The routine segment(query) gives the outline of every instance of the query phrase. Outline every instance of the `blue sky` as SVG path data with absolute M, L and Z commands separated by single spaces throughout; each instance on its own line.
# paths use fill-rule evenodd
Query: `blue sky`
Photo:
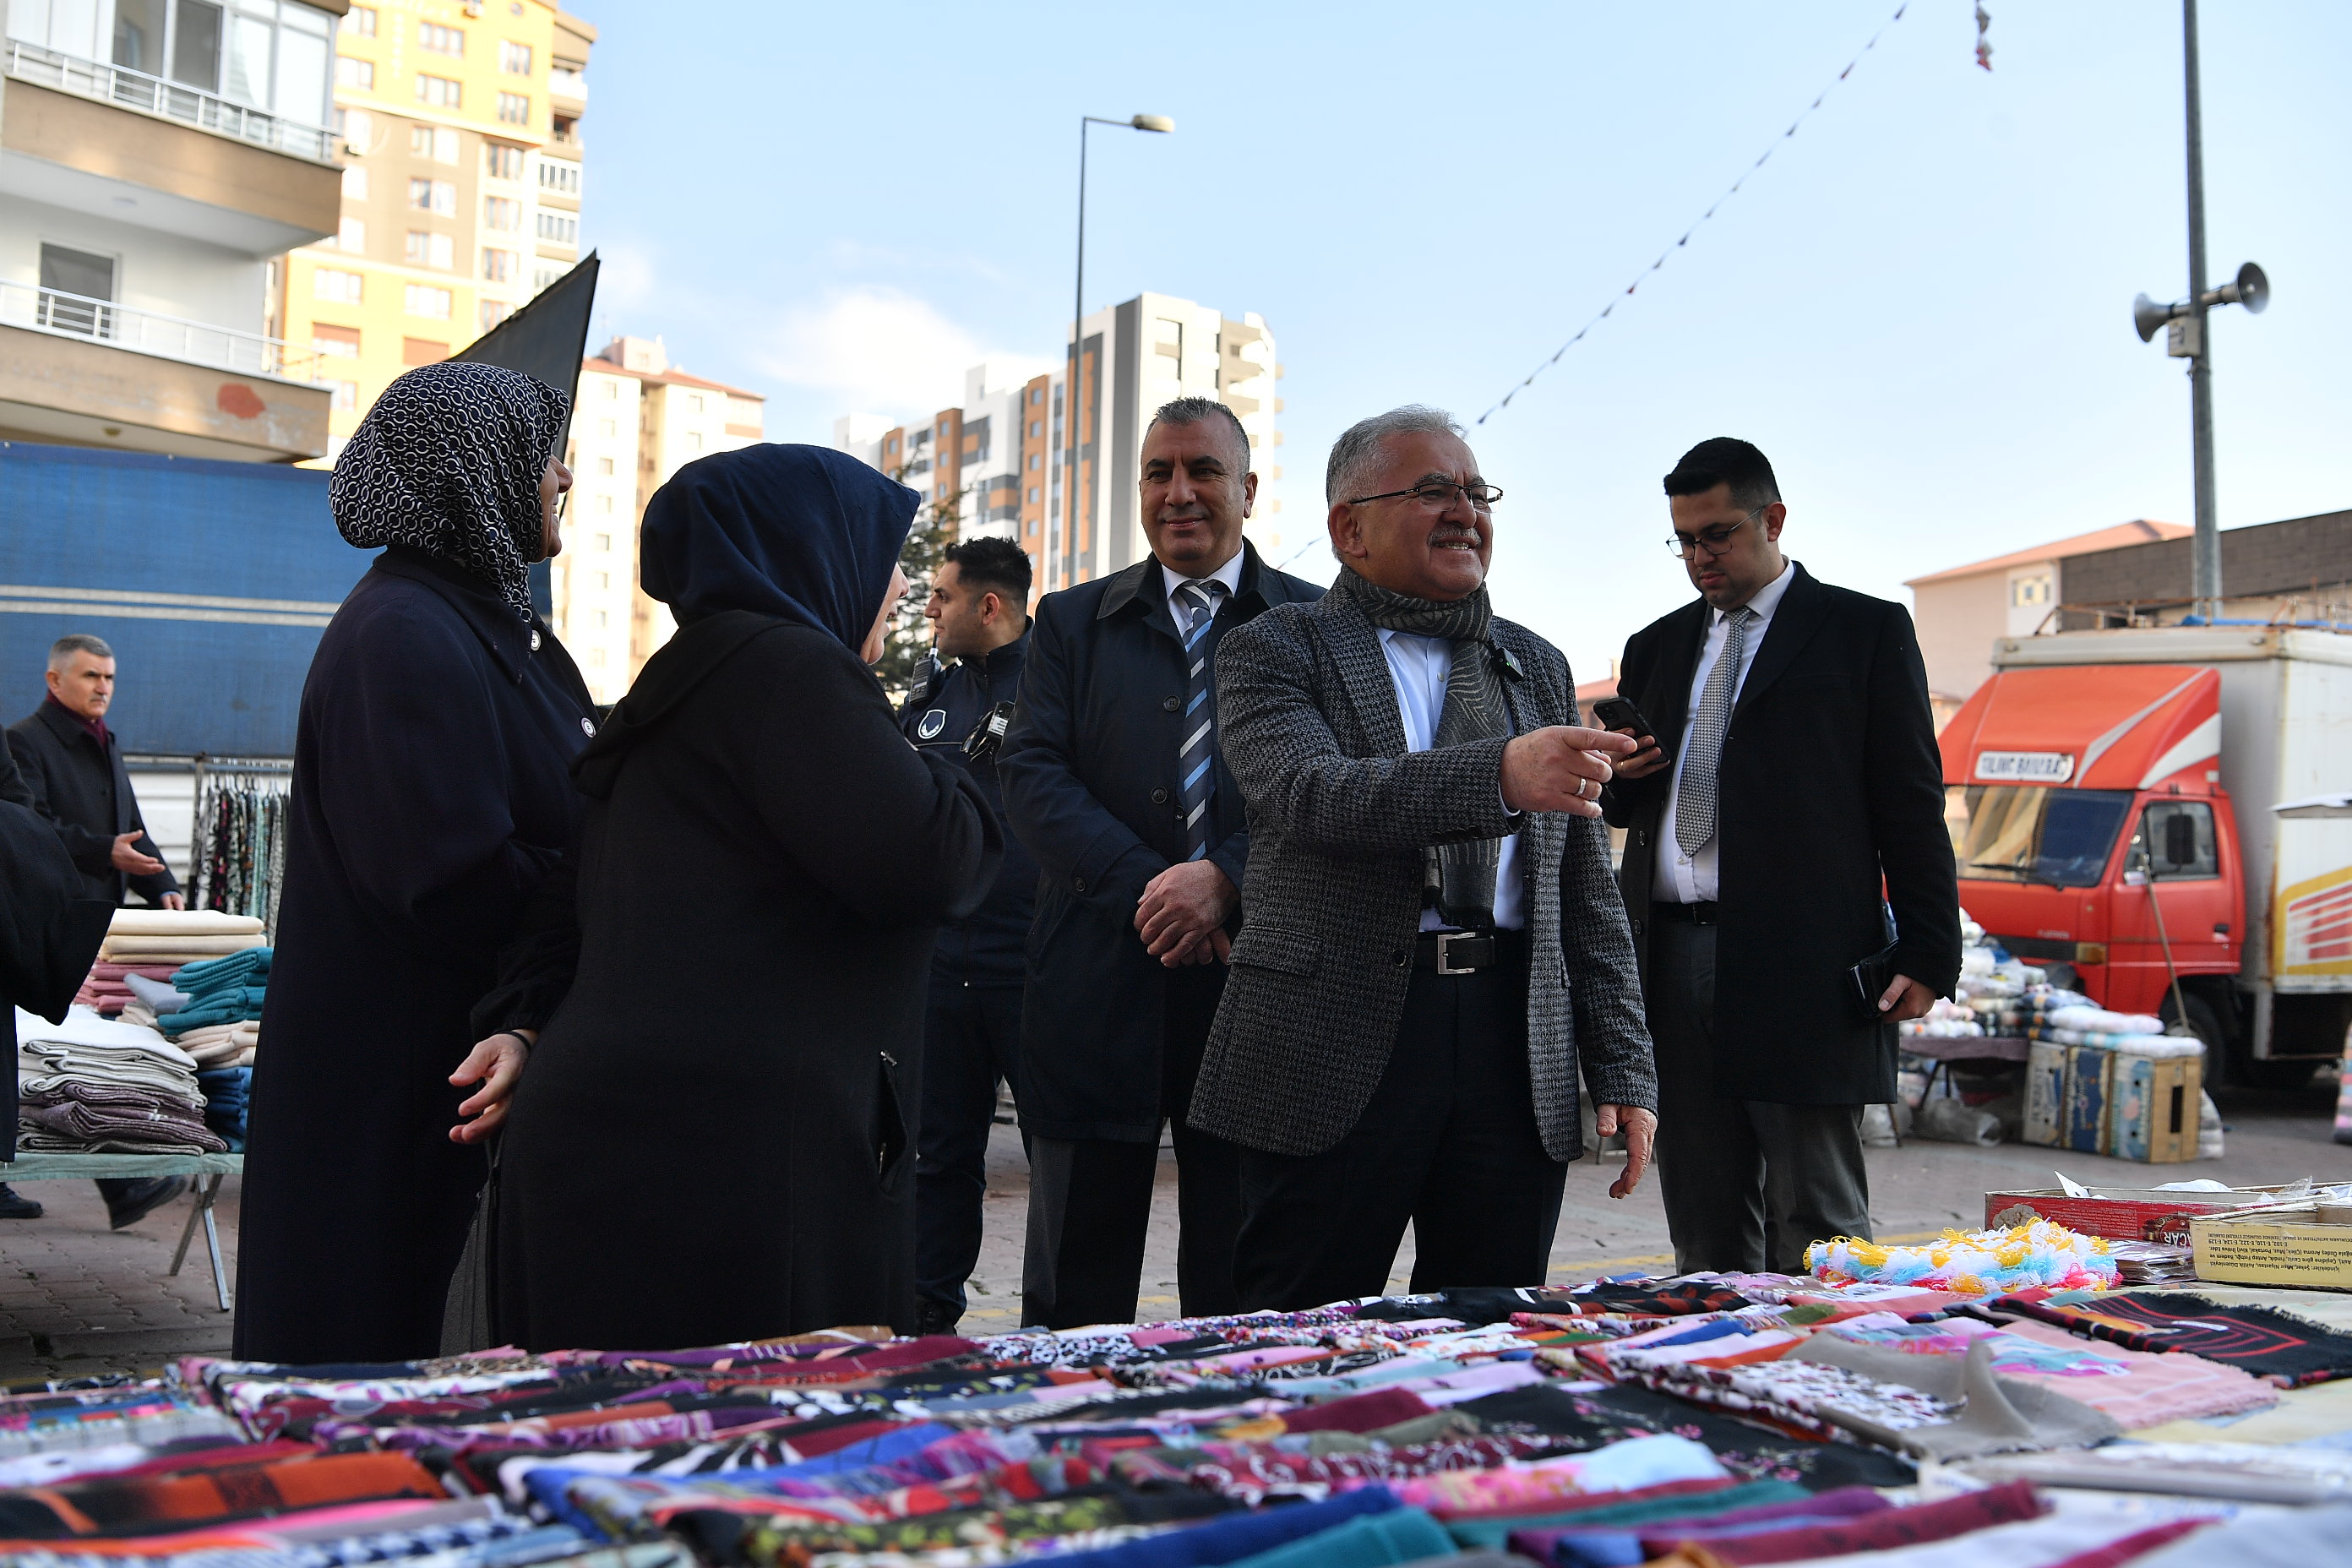
M 1471 437 L 1486 478 L 1504 487 L 1493 582 L 1499 609 L 1556 640 L 1587 679 L 1641 626 L 1690 595 L 1666 552 L 1659 477 L 1697 438 L 1739 434 L 1772 456 L 1792 513 L 1785 542 L 1818 576 L 1899 599 L 1903 578 L 2137 516 L 2189 519 L 2189 400 L 2181 366 L 2130 331 L 2130 298 L 2186 292 L 2179 9 L 2153 0 L 1991 0 L 1994 71 L 1976 69 L 1971 0 L 1862 0 L 1792 4 L 992 5 L 824 6 L 572 0 L 596 24 L 585 232 L 608 260 L 598 331 L 658 334 L 691 371 L 767 393 L 771 438 L 820 441 L 849 408 L 917 416 L 956 400 L 966 363 L 1058 353 L 1069 308 L 1078 116 L 1174 115 L 1174 137 L 1097 131 L 1088 223 L 1088 309 L 1150 289 L 1266 318 L 1286 367 L 1285 520 L 1312 523 L 1329 440 L 1362 415 L 1416 400 L 1475 419 L 1643 269 L 1769 145 L 1771 160 L 1603 323 Z M 2278 292 L 2265 316 L 2221 313 L 2214 334 L 2220 510 L 2224 527 L 2352 506 L 2352 6 L 2315 0 L 2207 4 L 2203 37 L 2210 263 L 2216 281 L 2258 258 Z M 1780 133 L 1882 26 L 1880 43 L 1791 139 Z

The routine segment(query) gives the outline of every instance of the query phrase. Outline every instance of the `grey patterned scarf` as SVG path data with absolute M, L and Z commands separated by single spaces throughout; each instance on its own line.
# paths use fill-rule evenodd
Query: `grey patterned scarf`
M 1486 588 L 1457 601 L 1441 602 L 1412 597 L 1386 589 L 1343 567 L 1334 588 L 1349 595 L 1375 626 L 1399 632 L 1451 640 L 1453 658 L 1433 747 L 1442 748 L 1511 735 L 1511 727 L 1490 637 L 1492 610 Z M 1448 925 L 1473 930 L 1492 928 L 1501 840 L 1486 839 L 1433 847 L 1425 850 L 1424 893 Z
M 351 544 L 364 549 L 400 543 L 457 566 L 488 584 L 520 621 L 531 619 L 528 564 L 541 552 L 541 476 L 562 433 L 570 400 L 564 394 L 524 374 L 487 364 L 451 361 L 409 370 L 382 393 L 336 461 L 330 487 L 331 507 L 339 530 Z

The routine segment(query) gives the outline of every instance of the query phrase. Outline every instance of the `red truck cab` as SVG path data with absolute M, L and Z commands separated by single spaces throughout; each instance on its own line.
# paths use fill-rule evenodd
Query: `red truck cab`
M 2001 945 L 2031 963 L 2071 967 L 2074 986 L 2113 1010 L 2172 1016 L 2171 976 L 2182 977 L 2191 1028 L 2220 1047 L 2230 1033 L 2228 981 L 2242 966 L 2245 872 L 2232 804 L 2221 781 L 2221 677 L 2212 669 L 2180 665 L 2120 664 L 2004 669 L 1980 686 L 1940 734 L 1948 821 L 1958 865 L 1961 906 Z

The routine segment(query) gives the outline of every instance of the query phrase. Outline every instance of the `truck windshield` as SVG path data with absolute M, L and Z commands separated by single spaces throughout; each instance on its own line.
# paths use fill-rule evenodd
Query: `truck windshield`
M 2087 887 L 2099 881 L 2133 798 L 2129 792 L 2082 790 L 2021 785 L 1951 785 L 1947 788 L 1946 819 L 1961 879 L 2039 883 L 2063 887 Z

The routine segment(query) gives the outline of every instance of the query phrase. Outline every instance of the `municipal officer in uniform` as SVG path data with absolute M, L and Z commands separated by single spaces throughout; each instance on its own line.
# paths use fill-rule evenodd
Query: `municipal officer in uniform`
M 1265 564 L 1243 537 L 1256 489 L 1247 437 L 1229 407 L 1192 396 L 1160 407 L 1140 444 L 1138 520 L 1151 553 L 1120 571 L 1044 597 L 1002 773 L 1008 826 L 1044 867 L 1028 951 L 1031 1000 L 1024 1021 L 1021 1110 L 1032 1163 L 1024 1283 L 1024 1322 L 1055 1328 L 1134 1321 L 1162 1125 L 1172 1121 L 1180 1219 L 1178 1285 L 1185 1316 L 1235 1310 L 1234 1246 L 1240 1221 L 1239 1149 L 1184 1124 L 1237 921 L 1249 843 L 1242 797 L 1219 753 L 1213 689 L 1216 649 L 1225 633 L 1276 605 L 1317 599 L 1323 590 Z
M 922 1333 L 951 1332 L 966 1307 L 965 1283 L 976 1263 L 982 1241 L 986 1151 L 1001 1079 L 1018 1096 L 1024 944 L 1032 916 L 1038 862 L 1008 833 L 1003 861 L 989 897 L 971 916 L 940 932 L 934 950 L 922 1074 L 916 1188 L 918 1327 Z M 982 537 L 948 546 L 924 609 L 936 632 L 933 657 L 901 712 L 902 730 L 916 745 L 959 759 L 1002 817 L 995 755 L 1017 695 L 1029 635 L 1027 606 L 1033 571 L 1028 557 L 1009 540 Z

